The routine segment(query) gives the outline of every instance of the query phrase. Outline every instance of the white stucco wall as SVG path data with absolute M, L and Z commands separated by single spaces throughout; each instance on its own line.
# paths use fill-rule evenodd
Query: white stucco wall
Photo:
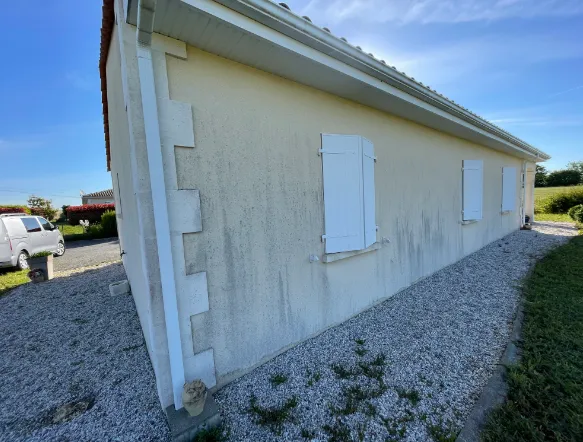
M 535 186 L 534 188 L 536 169 L 536 163 L 528 162 L 526 167 L 525 190 L 525 215 L 529 215 L 531 222 L 534 220 L 534 192 Z
M 170 99 L 191 104 L 194 124 L 194 148 L 175 147 L 175 167 L 178 189 L 199 189 L 201 198 L 202 232 L 182 234 L 186 274 L 207 273 L 209 311 L 190 316 L 194 354 L 213 349 L 217 381 L 219 386 L 285 348 L 346 319 L 403 288 L 519 227 L 520 182 L 517 178 L 517 211 L 501 215 L 502 166 L 515 166 L 520 177 L 521 160 L 242 65 L 187 46 L 186 59 L 166 56 Z M 309 263 L 309 254 L 323 255 L 324 222 L 321 159 L 318 155 L 321 133 L 359 134 L 373 141 L 377 158 L 375 174 L 378 240 L 387 239 L 380 250 L 332 263 Z M 484 219 L 474 224 L 461 225 L 461 169 L 464 158 L 484 160 Z M 183 300 L 193 295 L 181 290 L 177 295 Z
M 83 205 L 88 204 L 102 204 L 113 203 L 115 199 L 109 198 L 84 198 L 83 197 L 82 202 Z
M 116 0 L 117 24 L 114 28 L 107 61 L 107 86 L 111 152 L 111 169 L 121 250 L 125 252 L 122 259 L 132 292 L 155 374 L 158 393 L 162 406 L 166 407 L 173 403 L 164 313 L 153 215 L 151 191 L 146 150 L 135 41 L 136 28 L 126 24 L 120 15 L 122 0 Z

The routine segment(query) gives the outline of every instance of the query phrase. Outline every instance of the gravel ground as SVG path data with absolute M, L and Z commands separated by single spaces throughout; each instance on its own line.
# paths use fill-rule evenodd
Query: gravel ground
M 42 284 L 26 284 L 0 299 L 0 441 L 169 441 L 169 430 L 157 396 L 153 371 L 150 364 L 132 296 L 110 297 L 108 287 L 109 283 L 126 279 L 122 264 L 112 264 L 66 277 L 59 277 Z M 77 404 L 65 411 L 75 413 L 69 421 L 56 424 L 52 421 L 58 417 L 58 408 L 69 403 Z M 68 250 L 64 258 L 89 249 L 84 247 Z M 108 245 L 99 244 L 88 247 L 95 253 Z
M 216 396 L 231 441 L 312 440 L 363 440 L 370 441 L 403 440 L 407 441 L 448 440 L 459 431 L 497 363 L 507 343 L 519 297 L 517 287 L 535 260 L 577 232 L 569 223 L 537 223 L 534 231 L 517 231 L 423 280 L 373 308 L 326 332 L 293 348 L 219 391 Z M 273 385 L 274 375 L 281 375 L 281 385 Z M 257 405 L 254 411 L 249 411 L 254 395 Z
M 66 253 L 61 257 L 54 258 L 54 270 L 57 272 L 69 270 L 81 267 L 85 267 L 106 262 L 111 262 L 120 260 L 119 240 L 117 238 L 113 239 L 89 240 L 66 242 Z

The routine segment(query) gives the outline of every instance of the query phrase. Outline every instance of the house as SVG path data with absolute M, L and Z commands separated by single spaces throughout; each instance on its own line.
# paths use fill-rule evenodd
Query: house
M 87 194 L 81 194 L 82 201 L 82 205 L 95 204 L 105 204 L 114 203 L 113 189 L 104 190 Z
M 264 0 L 104 0 L 100 69 L 102 84 L 107 162 L 112 174 L 123 259 L 153 365 L 161 406 L 181 409 L 183 383 L 200 377 L 211 389 L 222 386 L 297 343 L 342 322 L 417 281 L 521 227 L 526 214 L 533 218 L 534 165 L 549 156 L 408 76 L 279 4 Z

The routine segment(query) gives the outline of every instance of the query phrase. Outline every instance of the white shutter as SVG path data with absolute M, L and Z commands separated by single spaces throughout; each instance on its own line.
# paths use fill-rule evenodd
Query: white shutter
M 502 172 L 502 211 L 514 211 L 516 207 L 516 200 L 517 178 L 517 171 L 515 167 L 503 167 Z
M 463 160 L 463 220 L 478 220 L 482 219 L 483 187 L 483 164 L 482 160 Z
M 324 134 L 322 138 L 322 151 L 325 222 L 325 231 L 326 253 L 332 253 L 364 249 L 364 226 L 361 149 L 359 136 Z
M 376 242 L 376 229 L 375 206 L 375 192 L 374 169 L 375 164 L 374 157 L 374 147 L 371 141 L 361 137 L 362 141 L 363 194 L 364 208 L 364 237 L 365 241 L 364 248 L 368 247 Z

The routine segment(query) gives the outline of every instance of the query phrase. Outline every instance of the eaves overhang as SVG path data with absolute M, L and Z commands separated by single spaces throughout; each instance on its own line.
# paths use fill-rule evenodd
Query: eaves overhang
M 157 0 L 153 31 L 177 39 L 204 50 L 227 58 L 410 120 L 449 134 L 531 161 L 545 161 L 551 157 L 547 154 L 410 77 L 341 38 L 334 36 L 328 29 L 315 26 L 308 17 L 301 17 L 293 12 L 284 4 L 278 4 L 268 0 Z M 127 0 L 127 21 L 132 24 L 137 25 L 137 0 Z

